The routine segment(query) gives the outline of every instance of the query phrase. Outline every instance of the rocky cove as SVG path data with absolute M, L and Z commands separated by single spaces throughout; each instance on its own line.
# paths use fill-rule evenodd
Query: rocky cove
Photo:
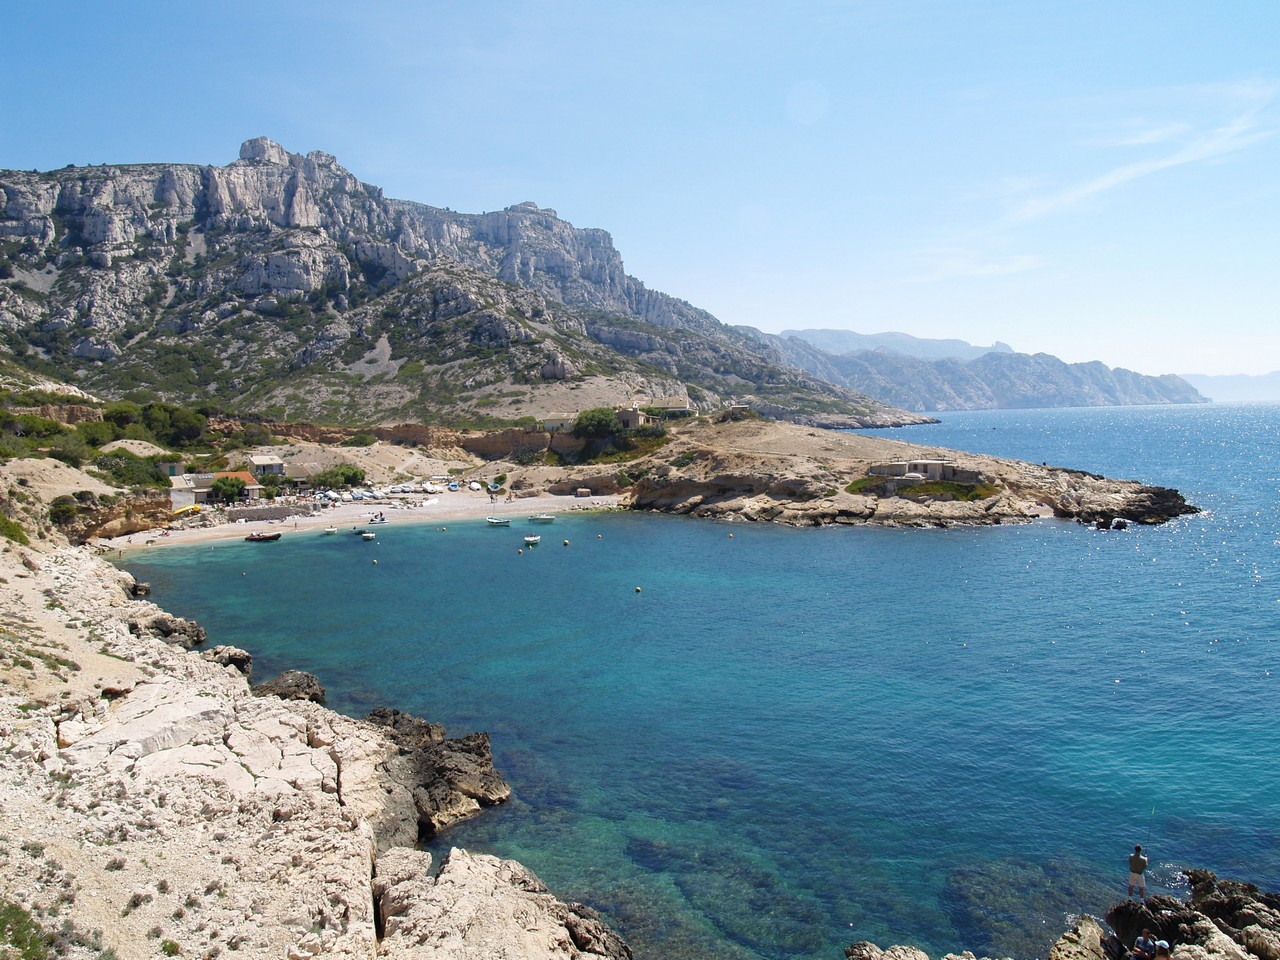
M 341 716 L 312 701 L 253 696 L 244 653 L 201 638 L 200 629 L 129 595 L 129 579 L 99 557 L 51 538 L 30 548 L 8 543 L 0 555 L 5 679 L 0 715 L 5 744 L 0 800 L 6 898 L 30 909 L 50 928 L 61 930 L 66 955 L 93 956 L 106 947 L 122 957 L 152 956 L 174 945 L 183 955 L 310 956 L 556 957 L 629 956 L 629 947 L 588 908 L 556 899 L 529 871 L 514 862 L 454 851 L 438 869 L 414 846 L 419 839 L 506 797 L 509 789 L 492 767 L 486 735 L 477 732 L 451 741 L 440 727 L 388 711 L 371 722 Z M 975 511 L 968 502 L 827 494 L 836 477 L 848 484 L 855 453 L 869 461 L 914 452 L 887 440 L 749 423 L 691 427 L 633 489 L 631 503 L 639 509 L 795 523 L 860 522 L 902 524 L 993 523 L 1044 516 L 1137 515 L 1151 488 L 1075 472 L 976 458 L 964 462 L 1003 483 L 1002 506 Z M 594 468 L 581 467 L 557 482 L 589 483 Z M 871 505 L 858 514 L 848 505 L 859 500 Z M 601 485 L 617 480 L 594 469 Z
M 244 674 L 247 656 L 231 647 L 201 648 L 199 628 L 128 596 L 129 579 L 86 549 L 63 546 L 33 551 L 11 546 L 0 552 L 6 668 L 0 718 L 6 750 L 0 756 L 0 814 L 5 897 L 29 909 L 57 933 L 60 954 L 151 957 L 173 943 L 184 956 L 628 957 L 629 947 L 588 908 L 559 900 L 519 863 L 454 850 L 434 877 L 429 855 L 413 849 L 418 837 L 505 797 L 508 787 L 492 769 L 483 733 L 449 741 L 439 727 L 388 709 L 367 722 L 344 717 L 308 700 L 254 695 Z M 1102 923 L 1085 916 L 1053 947 L 1051 960 L 1117 960 L 1116 946 L 1147 926 L 1174 944 L 1174 960 L 1276 960 L 1280 955 L 1280 897 L 1193 870 L 1190 900 L 1164 896 L 1116 904 Z M 919 949 L 856 943 L 844 951 L 853 960 L 926 960 Z

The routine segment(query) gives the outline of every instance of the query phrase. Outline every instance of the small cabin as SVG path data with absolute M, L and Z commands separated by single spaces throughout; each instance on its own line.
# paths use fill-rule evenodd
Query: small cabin
M 285 476 L 285 466 L 279 457 L 272 455 L 257 455 L 249 457 L 250 471 L 256 479 L 268 474 Z
M 874 464 L 868 468 L 868 474 L 902 479 L 919 482 L 936 482 L 956 479 L 956 469 L 953 461 L 944 459 L 916 459 L 918 460 L 896 461 Z
M 577 418 L 578 413 L 550 413 L 540 419 L 543 431 L 554 433 L 571 430 Z

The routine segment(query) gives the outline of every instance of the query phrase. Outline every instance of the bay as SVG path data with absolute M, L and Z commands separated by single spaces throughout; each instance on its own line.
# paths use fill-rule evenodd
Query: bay
M 446 724 L 452 735 L 487 729 L 514 799 L 432 841 L 437 858 L 454 845 L 521 860 L 560 896 L 596 906 L 643 957 L 836 958 L 855 939 L 1018 957 L 1042 956 L 1076 911 L 1099 912 L 1124 893 L 1127 852 L 1142 842 L 1153 855 L 1153 886 L 1177 890 L 1179 868 L 1200 865 L 1272 888 L 1280 887 L 1280 723 L 1276 712 L 1280 615 L 1280 409 L 1262 405 L 945 413 L 941 423 L 890 432 L 905 440 L 1041 461 L 1177 488 L 1207 512 L 1158 527 L 1104 533 L 1061 520 L 973 530 L 802 529 L 623 514 L 561 516 L 536 549 L 521 551 L 519 521 L 505 532 L 479 524 L 387 525 L 370 545 L 355 538 L 291 535 L 272 545 L 229 543 L 138 552 L 124 561 L 168 610 L 200 620 L 214 641 L 249 648 L 259 678 L 293 667 L 317 674 L 333 707 L 356 716 L 385 703 Z

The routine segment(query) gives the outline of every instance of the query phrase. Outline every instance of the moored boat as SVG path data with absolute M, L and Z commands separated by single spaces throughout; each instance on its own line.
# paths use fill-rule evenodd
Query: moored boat
M 323 528 L 323 533 L 326 535 L 334 535 L 338 532 L 337 528 L 333 526 Z
M 249 542 L 271 542 L 281 539 L 282 534 L 279 532 L 272 533 L 252 532 L 243 539 Z
M 369 531 L 365 531 L 361 533 L 362 538 L 366 541 L 370 541 L 376 539 L 376 534 Z
M 541 538 L 539 535 L 528 535 L 523 538 L 526 545 L 532 546 L 536 545 L 540 542 Z
M 486 521 L 488 525 L 496 527 L 508 527 L 510 524 L 510 518 L 486 517 Z
M 543 514 L 532 515 L 528 517 L 529 522 L 534 523 L 553 523 L 556 517 L 552 514 L 542 513 Z

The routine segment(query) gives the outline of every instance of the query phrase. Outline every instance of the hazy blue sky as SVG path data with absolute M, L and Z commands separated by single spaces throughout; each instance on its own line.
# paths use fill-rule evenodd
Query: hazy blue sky
M 364 2 L 70 3 L 7 3 L 0 73 L 0 167 L 48 169 L 75 164 L 169 161 L 222 164 L 235 160 L 241 140 L 266 134 L 293 152 L 323 150 L 388 195 L 476 213 L 531 199 L 579 226 L 609 230 L 631 275 L 733 322 L 766 329 L 825 327 L 966 339 L 1155 373 L 1260 373 L 1280 368 L 1280 6 L 1276 0 L 1007 2 L 908 0 L 805 2 Z

